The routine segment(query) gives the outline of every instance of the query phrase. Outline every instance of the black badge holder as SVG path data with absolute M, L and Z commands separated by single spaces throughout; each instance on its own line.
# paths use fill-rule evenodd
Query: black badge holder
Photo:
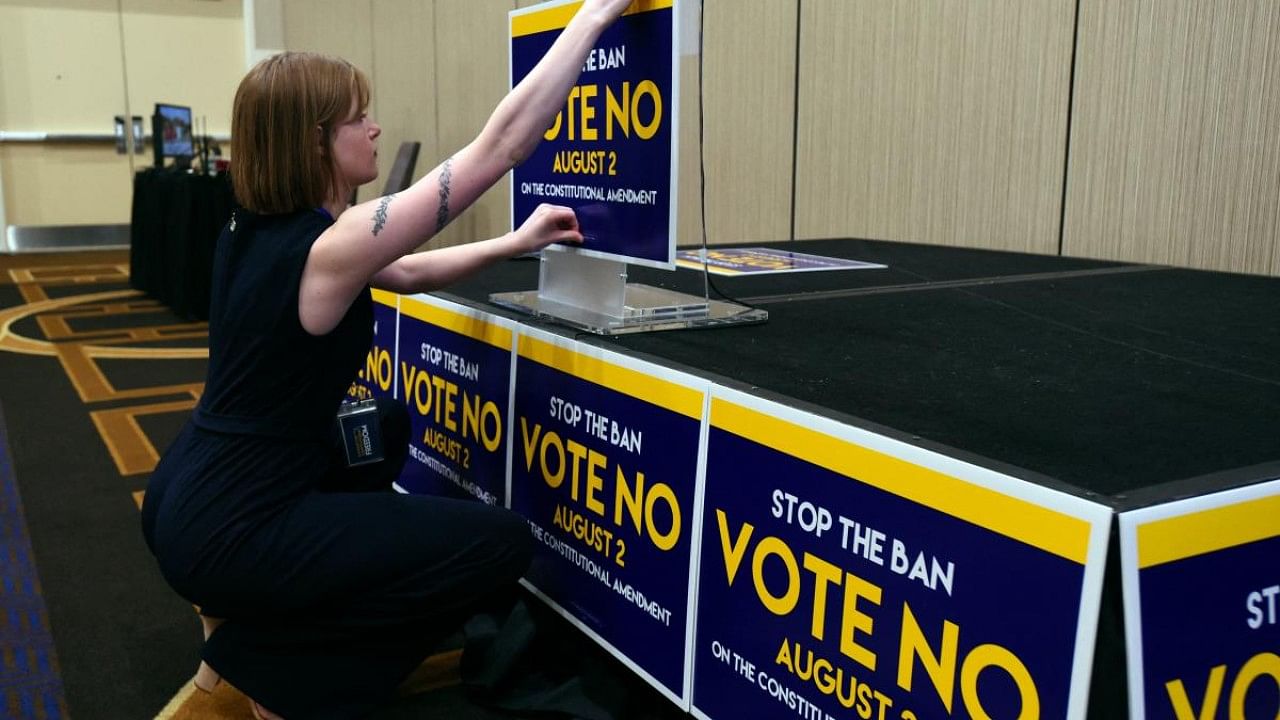
M 347 467 L 352 467 L 381 461 L 384 457 L 384 447 L 380 432 L 380 425 L 375 398 L 342 405 L 337 413 L 337 419 L 345 453 Z

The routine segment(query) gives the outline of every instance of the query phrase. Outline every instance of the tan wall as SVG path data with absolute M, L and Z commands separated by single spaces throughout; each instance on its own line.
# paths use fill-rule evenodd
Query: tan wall
M 807 0 L 707 0 L 705 44 L 706 227 L 710 243 L 747 242 L 841 236 L 994 248 L 1280 274 L 1280 52 L 1280 6 L 1270 0 L 1126 0 Z M 421 141 L 418 177 L 473 137 L 507 88 L 505 14 L 533 0 L 278 0 L 286 47 L 342 54 L 368 71 L 374 83 L 374 115 L 384 127 L 381 162 L 384 176 L 400 141 Z M 124 97 L 121 46 L 128 52 L 136 38 L 166 36 L 153 24 L 185 16 L 204 25 L 173 25 L 167 36 L 192 39 L 233 32 L 229 0 L 125 0 L 124 22 L 111 13 L 116 0 L 0 1 L 0 130 L 108 128 Z M 9 223 L 38 224 L 126 217 L 128 163 L 113 171 L 111 152 L 68 147 L 33 150 L 0 143 L 0 173 Z M 678 243 L 695 244 L 701 236 L 697 57 L 682 56 Z M 444 244 L 499 234 L 509 227 L 505 181 L 483 198 L 436 242 Z M 129 103 L 150 106 L 140 89 L 146 83 L 174 94 L 173 74 L 151 78 L 129 58 Z M 230 67 L 196 85 L 225 94 L 243 72 L 240 62 L 222 58 Z M 55 31 L 74 53 L 34 41 Z M 97 67 L 102 80 L 88 81 L 76 66 Z M 360 194 L 366 199 L 381 191 L 380 181 Z
M 111 146 L 49 143 L 0 144 L 0 176 L 3 180 L 5 224 L 21 226 L 123 224 L 129 222 L 132 193 L 129 160 L 115 153 Z
M 132 114 L 148 116 L 158 101 L 190 106 L 200 129 L 219 136 L 229 136 L 232 103 L 235 91 L 244 73 L 244 45 L 242 3 L 232 0 L 122 0 L 125 53 L 125 71 L 129 92 L 129 106 Z M 151 156 L 143 155 L 148 165 Z
M 120 23 L 116 0 L 83 0 L 78 2 L 46 3 L 0 1 L 0 129 L 10 132 L 112 133 L 112 116 L 126 113 Z M 116 154 L 110 145 L 0 144 L 0 175 L 3 179 L 5 223 L 20 225 L 69 224 L 104 222 L 127 222 L 130 197 L 130 159 Z
M 517 6 L 510 0 L 469 0 L 465 4 L 443 0 L 435 3 L 435 26 L 434 31 L 437 104 L 435 119 L 438 153 L 435 158 L 422 158 L 430 166 L 436 164 L 474 139 L 509 87 L 507 13 Z M 433 241 L 432 245 L 449 245 L 502 235 L 511 229 L 509 179 L 504 179 L 495 185 Z M 405 68 L 403 77 L 413 77 L 415 69 Z
M 193 0 L 0 0 L 0 131 L 111 134 L 114 115 L 149 115 L 155 102 L 168 101 L 191 105 L 197 118 L 206 117 L 210 133 L 228 134 L 231 99 L 244 67 L 241 2 Z M 115 224 L 129 221 L 133 170 L 150 164 L 150 154 L 118 156 L 112 144 L 0 143 L 0 175 L 3 179 L 5 224 L 23 225 Z
M 1064 242 L 1064 254 L 1162 264 L 1280 275 L 1280 5 L 1273 0 L 1235 0 L 1207 3 L 1191 0 L 1082 0 Z
M 436 76 L 435 9 L 433 5 L 416 0 L 380 0 L 374 4 L 373 25 L 375 36 L 381 39 L 377 47 L 379 67 L 397 68 L 395 72 L 372 73 L 373 92 L 378 111 L 375 117 L 383 132 L 380 141 L 380 176 L 372 188 L 365 188 L 361 195 L 363 200 L 380 194 L 398 148 L 402 142 L 417 142 L 421 145 L 413 179 L 419 179 L 436 166 L 444 157 L 438 136 Z
M 283 0 L 245 0 L 246 5 L 245 9 L 246 59 L 245 64 L 247 68 L 285 48 Z
M 284 43 L 289 50 L 324 52 L 342 57 L 369 73 L 373 65 L 372 0 L 283 0 Z

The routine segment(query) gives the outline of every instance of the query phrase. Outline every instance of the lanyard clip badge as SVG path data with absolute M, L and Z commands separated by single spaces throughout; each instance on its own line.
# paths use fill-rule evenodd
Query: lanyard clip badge
M 380 424 L 376 400 L 370 399 L 354 403 L 343 404 L 336 415 L 342 441 L 347 466 L 352 467 L 381 461 L 384 457 L 384 448 L 380 430 Z

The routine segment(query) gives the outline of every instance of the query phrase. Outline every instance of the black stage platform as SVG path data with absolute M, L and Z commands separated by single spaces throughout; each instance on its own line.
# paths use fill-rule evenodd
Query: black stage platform
M 1280 477 L 1280 279 L 1014 253 L 843 239 L 772 244 L 793 251 L 887 264 L 889 268 L 738 277 L 712 276 L 712 296 L 764 308 L 771 318 L 761 325 L 603 337 L 581 334 L 488 304 L 489 293 L 537 289 L 538 262 L 529 258 L 506 262 L 446 294 L 495 314 L 680 370 L 1010 474 L 1124 511 Z M 1088 716 L 1126 716 L 1124 629 L 1116 529 L 1112 524 Z M 628 281 L 701 294 L 703 274 L 683 269 L 670 273 L 632 266 Z
M 761 325 L 603 337 L 577 333 L 575 337 L 770 395 L 841 420 L 873 424 L 919 441 L 934 443 L 1043 475 L 1045 483 L 1122 508 L 1131 494 L 1171 482 L 1280 460 L 1280 279 L 1001 252 L 857 240 L 822 240 L 769 245 L 801 252 L 887 264 L 888 270 L 855 270 L 740 277 L 712 276 L 712 295 L 767 309 L 771 320 Z M 514 314 L 486 302 L 490 293 L 537 288 L 537 261 L 512 260 L 446 293 L 499 314 L 567 335 L 573 331 Z M 700 294 L 702 274 L 683 269 L 670 273 L 632 266 L 629 281 Z

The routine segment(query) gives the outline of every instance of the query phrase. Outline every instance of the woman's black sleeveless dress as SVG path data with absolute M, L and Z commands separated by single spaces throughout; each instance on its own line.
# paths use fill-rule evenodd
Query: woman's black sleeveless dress
M 299 325 L 297 300 L 300 278 L 312 243 L 333 222 L 318 210 L 262 217 L 239 211 L 219 237 L 215 255 L 210 314 L 210 361 L 204 394 L 193 416 L 160 461 L 147 487 L 142 514 L 144 535 L 168 583 L 207 616 L 227 619 L 204 645 L 203 658 L 230 683 L 271 710 L 289 718 L 360 716 L 388 697 L 411 670 L 478 605 L 509 590 L 528 565 L 532 547 L 527 524 L 511 512 L 469 501 L 402 495 L 386 490 L 400 466 L 384 460 L 378 491 L 370 491 L 369 470 L 351 473 L 341 463 L 332 438 L 335 412 L 365 358 L 372 339 L 372 298 L 367 290 L 359 295 L 332 333 L 312 337 Z

